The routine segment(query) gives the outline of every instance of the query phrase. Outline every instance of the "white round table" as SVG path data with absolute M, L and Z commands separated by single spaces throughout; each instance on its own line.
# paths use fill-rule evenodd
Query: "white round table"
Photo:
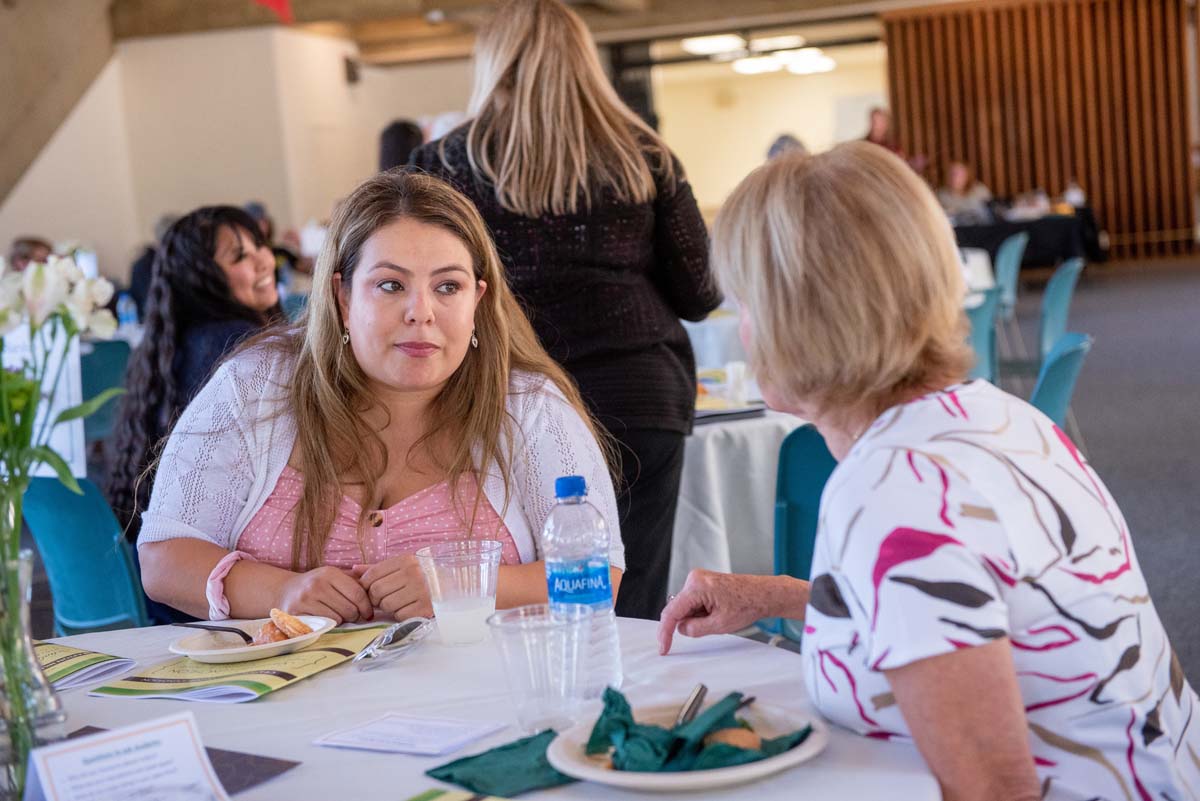
M 231 705 L 87 696 L 85 688 L 61 693 L 68 715 L 68 731 L 87 725 L 111 728 L 191 709 L 206 745 L 302 762 L 295 769 L 236 796 L 239 800 L 400 801 L 442 784 L 423 775 L 428 768 L 517 739 L 517 730 L 509 727 L 448 757 L 430 758 L 335 749 L 311 745 L 319 736 L 372 719 L 386 712 L 512 723 L 514 719 L 497 652 L 492 643 L 453 648 L 431 641 L 395 663 L 366 673 L 344 664 L 257 701 Z M 653 622 L 621 619 L 619 624 L 626 678 L 624 690 L 634 706 L 681 702 L 697 682 L 707 683 L 713 700 L 735 690 L 755 695 L 759 702 L 805 715 L 814 715 L 807 701 L 796 654 L 739 637 L 678 638 L 671 656 L 658 656 Z M 777 776 L 719 794 L 721 798 L 763 801 L 770 799 L 939 799 L 938 786 L 912 744 L 871 741 L 832 726 L 828 749 L 812 761 Z M 134 658 L 144 666 L 168 659 L 167 644 L 182 634 L 179 628 L 158 627 L 87 634 L 58 640 L 74 646 Z M 632 799 L 632 794 L 583 782 L 537 793 L 537 799 Z M 692 795 L 663 795 L 663 799 L 696 798 Z
M 792 415 L 769 411 L 762 417 L 696 424 L 692 435 L 687 438 L 675 521 L 668 586 L 670 592 L 678 592 L 691 569 L 702 568 L 723 572 L 774 574 L 774 524 L 776 481 L 780 447 L 786 435 L 805 422 Z

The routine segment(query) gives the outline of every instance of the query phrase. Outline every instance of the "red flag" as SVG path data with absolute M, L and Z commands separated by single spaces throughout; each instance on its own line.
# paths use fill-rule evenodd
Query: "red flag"
M 255 0 L 255 2 L 274 11 L 282 23 L 287 24 L 293 24 L 294 18 L 291 6 L 291 0 Z

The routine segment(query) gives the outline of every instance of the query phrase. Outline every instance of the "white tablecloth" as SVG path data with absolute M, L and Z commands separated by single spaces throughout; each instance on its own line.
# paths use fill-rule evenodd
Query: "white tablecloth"
M 762 417 L 697 425 L 685 444 L 685 457 L 673 537 L 669 592 L 678 592 L 691 568 L 705 568 L 718 571 L 766 574 L 774 573 L 774 502 L 779 449 L 784 438 L 804 421 L 790 415 L 769 411 Z
M 70 730 L 86 725 L 114 727 L 190 709 L 195 714 L 205 745 L 300 761 L 302 765 L 236 797 L 241 801 L 273 799 L 332 801 L 400 801 L 441 784 L 422 774 L 438 764 L 516 739 L 518 733 L 510 727 L 451 757 L 425 758 L 324 748 L 310 745 L 318 736 L 394 711 L 415 715 L 504 722 L 513 721 L 498 655 L 492 643 L 453 648 L 432 641 L 391 665 L 363 674 L 344 664 L 260 700 L 232 706 L 164 700 L 88 697 L 83 689 L 63 693 Z M 668 657 L 657 656 L 654 623 L 621 619 L 620 630 L 627 682 L 624 690 L 635 706 L 681 702 L 697 681 L 706 683 L 714 700 L 735 689 L 752 694 L 762 703 L 812 716 L 799 673 L 796 654 L 734 636 L 678 641 L 677 652 Z M 832 727 L 828 750 L 814 760 L 778 776 L 718 795 L 723 799 L 762 801 L 769 799 L 938 799 L 937 785 L 912 745 L 869 740 Z M 71 645 L 131 657 L 146 665 L 170 657 L 165 648 L 182 630 L 162 627 L 82 635 L 61 640 Z M 636 795 L 587 784 L 576 784 L 538 793 L 537 799 L 633 799 Z M 695 799 L 695 795 L 662 795 L 661 799 Z

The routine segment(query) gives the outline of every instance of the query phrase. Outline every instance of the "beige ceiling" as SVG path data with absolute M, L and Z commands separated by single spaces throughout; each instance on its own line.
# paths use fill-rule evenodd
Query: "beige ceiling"
M 496 5 L 490 0 L 291 0 L 297 28 L 351 38 L 357 43 L 364 63 L 386 65 L 467 56 L 477 27 Z M 934 4 L 941 0 L 853 0 L 741 0 L 732 4 L 727 0 L 575 0 L 570 4 L 585 18 L 600 43 L 647 40 L 701 33 L 871 15 L 894 8 Z M 117 39 L 279 24 L 274 12 L 249 0 L 113 0 L 111 11 L 113 33 Z

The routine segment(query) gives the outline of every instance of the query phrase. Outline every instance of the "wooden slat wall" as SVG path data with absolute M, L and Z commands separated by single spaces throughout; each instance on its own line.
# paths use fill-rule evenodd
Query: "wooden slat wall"
M 1056 196 L 1073 177 L 1083 186 L 1102 226 L 1109 231 L 1115 258 L 1139 258 L 1194 253 L 1194 178 L 1190 166 L 1188 121 L 1187 0 L 985 0 L 892 12 L 884 16 L 891 101 L 899 144 L 909 153 L 929 156 L 928 179 L 940 186 L 949 161 L 962 160 L 972 165 L 979 179 L 1002 197 L 1041 187 Z

